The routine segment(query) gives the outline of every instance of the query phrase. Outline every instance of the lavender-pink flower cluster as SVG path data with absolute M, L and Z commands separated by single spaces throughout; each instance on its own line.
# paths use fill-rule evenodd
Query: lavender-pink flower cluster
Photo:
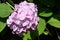
M 15 34 L 20 34 L 24 32 L 27 32 L 29 29 L 34 30 L 35 30 L 38 23 L 38 19 L 39 19 L 37 15 L 38 9 L 37 11 L 37 7 L 34 3 L 30 3 L 26 1 L 24 1 L 18 4 L 15 4 L 15 8 L 13 12 L 9 17 L 7 20 L 7 24 L 9 28 L 10 26 L 10 29 L 14 30 L 11 32 Z

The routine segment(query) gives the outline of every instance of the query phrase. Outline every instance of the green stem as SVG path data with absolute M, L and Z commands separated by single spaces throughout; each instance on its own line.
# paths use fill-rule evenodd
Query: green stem
M 57 34 L 58 39 L 60 40 L 60 36 L 57 31 L 57 29 L 55 29 Z
M 15 8 L 7 2 L 5 3 L 7 4 L 13 9 Z
M 6 1 L 8 2 L 12 5 L 14 6 L 14 5 L 13 1 L 9 0 Z
M 52 35 L 48 29 L 48 28 L 45 29 L 48 31 L 49 35 Z

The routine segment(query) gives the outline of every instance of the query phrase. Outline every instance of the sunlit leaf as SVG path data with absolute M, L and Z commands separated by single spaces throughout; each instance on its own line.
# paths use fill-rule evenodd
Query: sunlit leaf
M 31 39 L 29 30 L 26 35 L 25 33 L 23 39 L 24 40 L 26 40 Z
M 37 29 L 40 36 L 44 31 L 46 27 L 46 24 L 44 19 L 40 18 L 39 23 L 37 27 Z
M 60 28 L 60 21 L 52 17 L 48 22 L 49 24 L 57 28 Z
M 44 35 L 48 35 L 50 33 L 48 31 L 44 31 Z
M 9 16 L 12 11 L 12 10 L 9 5 L 3 3 L 1 4 L 0 5 L 0 17 L 4 18 L 5 17 Z
M 5 28 L 6 24 L 6 23 L 0 21 L 0 32 Z
M 53 13 L 52 12 L 48 12 L 44 11 L 39 14 L 39 15 L 43 17 L 48 17 L 52 16 Z

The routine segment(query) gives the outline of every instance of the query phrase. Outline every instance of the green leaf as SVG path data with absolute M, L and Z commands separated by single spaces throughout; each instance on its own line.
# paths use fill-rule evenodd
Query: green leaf
M 35 30 L 30 32 L 31 39 L 33 40 L 37 37 L 39 36 L 38 30 L 37 29 Z
M 8 17 L 12 11 L 12 10 L 9 5 L 3 3 L 1 4 L 0 5 L 0 17 L 5 18 L 3 17 Z
M 48 17 L 52 16 L 53 13 L 52 12 L 48 12 L 44 11 L 39 14 L 39 15 L 43 17 Z
M 6 23 L 0 21 L 0 32 L 5 28 L 6 24 Z
M 44 19 L 40 18 L 39 23 L 37 27 L 37 29 L 40 36 L 44 31 L 46 27 L 46 24 Z
M 29 30 L 26 35 L 25 33 L 23 39 L 24 40 L 26 40 L 31 39 Z
M 52 17 L 48 22 L 49 24 L 57 28 L 60 28 L 60 21 Z
M 48 31 L 44 31 L 44 35 L 48 35 L 50 33 Z
M 28 0 L 29 2 L 33 2 L 33 0 Z

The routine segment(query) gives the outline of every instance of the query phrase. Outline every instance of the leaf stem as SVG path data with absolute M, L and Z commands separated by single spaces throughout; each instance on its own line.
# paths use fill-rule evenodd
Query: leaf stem
M 14 6 L 14 4 L 12 0 L 7 0 L 7 2 Z
M 57 34 L 58 39 L 60 40 L 60 36 L 57 31 L 57 29 L 55 29 Z
M 5 3 L 7 4 L 13 9 L 15 8 L 7 2 Z
M 49 32 L 48 28 L 45 29 L 48 31 L 49 35 L 53 35 Z

